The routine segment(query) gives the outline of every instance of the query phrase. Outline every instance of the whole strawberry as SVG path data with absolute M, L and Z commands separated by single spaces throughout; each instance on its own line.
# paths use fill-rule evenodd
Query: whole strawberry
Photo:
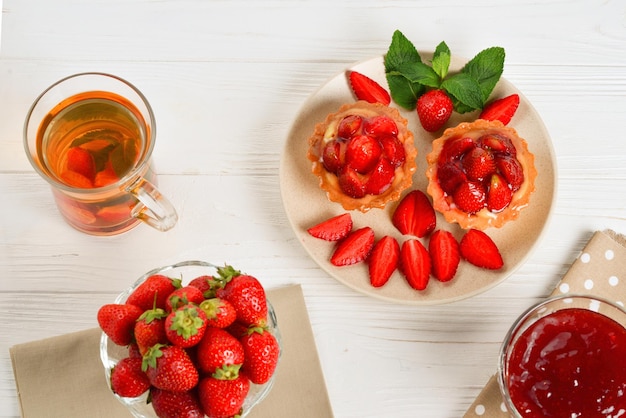
M 189 304 L 179 308 L 168 315 L 165 320 L 165 332 L 168 340 L 174 345 L 185 348 L 191 347 L 200 342 L 207 328 L 207 320 L 206 315 L 202 309 L 196 305 Z
M 151 403 L 158 418 L 202 418 L 205 416 L 200 404 L 198 397 L 194 391 L 182 392 L 171 392 L 152 387 L 150 391 L 150 395 Z
M 224 284 L 222 288 L 217 290 L 217 296 L 226 300 L 232 304 L 236 311 L 238 321 L 250 325 L 259 325 L 264 326 L 267 322 L 267 303 L 265 290 L 259 281 L 255 277 L 244 274 L 230 266 L 226 266 L 218 269 L 220 279 Z
M 450 117 L 454 109 L 453 103 L 449 96 L 444 91 L 439 89 L 435 89 L 427 92 L 420 97 L 417 102 L 417 113 L 423 128 L 429 132 L 434 132 L 439 130 L 443 127 Z
M 116 344 L 122 346 L 129 345 L 133 339 L 133 332 L 135 323 L 144 310 L 132 304 L 105 304 L 99 308 L 97 315 L 97 320 L 100 327 L 107 336 Z
M 280 346 L 275 336 L 269 330 L 259 327 L 254 327 L 249 330 L 249 332 L 240 339 L 244 350 L 245 359 L 241 370 L 247 375 L 252 383 L 259 384 L 263 384 L 269 381 L 276 369 L 280 354 Z
M 188 286 L 192 286 L 197 288 L 202 291 L 205 298 L 210 298 L 215 296 L 215 291 L 219 284 L 219 283 L 215 277 L 208 275 L 203 275 L 197 277 L 193 279 L 189 282 Z
M 189 286 L 184 286 L 175 290 L 167 297 L 165 310 L 169 312 L 174 311 L 179 308 L 190 303 L 196 304 L 198 305 L 205 299 L 202 290 L 194 286 L 188 285 Z
M 207 328 L 204 336 L 197 346 L 197 365 L 201 372 L 208 374 L 215 373 L 217 369 L 228 370 L 233 374 L 237 374 L 244 361 L 244 350 L 239 340 L 228 332 L 220 328 Z
M 163 275 L 156 274 L 149 277 L 132 292 L 127 299 L 126 303 L 138 306 L 144 311 L 155 307 L 165 309 L 166 307 L 166 300 L 173 291 L 181 287 L 181 279 L 173 279 Z
M 208 417 L 217 418 L 229 418 L 241 414 L 243 404 L 250 388 L 250 381 L 245 375 L 240 374 L 233 378 L 225 378 L 210 376 L 203 378 L 200 382 L 198 388 L 198 397 L 205 413 Z
M 226 328 L 236 321 L 237 315 L 235 309 L 231 303 L 224 299 L 214 297 L 203 301 L 199 306 L 204 312 L 207 318 L 207 326 L 219 328 Z
M 111 370 L 110 381 L 112 391 L 116 394 L 122 397 L 130 397 L 132 398 L 140 396 L 150 388 L 150 383 L 147 375 L 142 370 L 142 358 L 135 358 L 127 357 L 120 360 Z
M 149 348 L 158 343 L 163 344 L 167 343 L 168 341 L 165 331 L 165 320 L 167 313 L 162 309 L 156 308 L 145 311 L 137 320 L 134 327 L 134 335 L 136 344 L 141 355 L 145 354 Z
M 179 392 L 189 391 L 196 386 L 199 380 L 199 373 L 191 359 L 184 349 L 180 347 L 157 344 L 150 348 L 147 353 L 143 356 L 142 368 L 146 373 L 152 385 L 157 388 L 170 391 Z

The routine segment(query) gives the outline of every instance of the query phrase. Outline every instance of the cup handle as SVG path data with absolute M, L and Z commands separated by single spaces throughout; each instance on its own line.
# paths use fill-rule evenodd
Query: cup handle
M 127 187 L 127 191 L 138 199 L 140 203 L 136 205 L 131 211 L 131 215 L 141 220 L 159 231 L 166 231 L 170 229 L 177 223 L 178 217 L 177 213 L 175 209 L 168 199 L 164 197 L 154 185 L 145 179 L 140 177 L 129 186 Z

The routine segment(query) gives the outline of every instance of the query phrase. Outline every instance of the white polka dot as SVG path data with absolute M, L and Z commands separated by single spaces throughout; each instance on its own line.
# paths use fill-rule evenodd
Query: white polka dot
M 614 257 L 614 252 L 610 249 L 605 252 L 605 258 L 608 260 L 612 260 Z
M 584 281 L 584 286 L 586 290 L 590 290 L 594 287 L 594 283 L 592 279 L 588 279 Z
M 600 307 L 600 301 L 596 300 L 591 300 L 590 303 L 589 309 L 595 312 L 598 312 Z
M 502 412 L 508 412 L 508 410 L 504 402 L 503 402 L 500 404 L 500 408 Z
M 589 263 L 591 258 L 590 254 L 588 253 L 582 253 L 580 257 L 580 261 L 584 263 Z
M 481 404 L 480 404 L 475 407 L 475 414 L 479 416 L 480 416 L 484 415 L 485 411 L 485 406 Z
M 616 276 L 613 276 L 609 277 L 608 283 L 612 286 L 617 286 L 619 282 L 619 280 Z
M 561 283 L 559 287 L 559 289 L 563 294 L 568 293 L 570 288 L 568 283 Z

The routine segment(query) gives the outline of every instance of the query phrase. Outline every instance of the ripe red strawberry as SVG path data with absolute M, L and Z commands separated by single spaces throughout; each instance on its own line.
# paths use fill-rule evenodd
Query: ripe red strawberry
M 144 311 L 154 307 L 164 309 L 166 308 L 166 299 L 173 291 L 181 286 L 181 279 L 173 279 L 160 274 L 156 274 L 149 277 L 132 292 L 127 299 L 126 303 L 135 305 L 139 307 Z
M 379 160 L 382 153 L 382 149 L 379 142 L 371 136 L 363 135 L 359 135 L 349 140 L 345 153 L 345 162 L 353 169 L 362 174 L 366 174 L 373 170 Z
M 244 362 L 241 369 L 253 384 L 263 384 L 269 381 L 276 369 L 280 354 L 280 347 L 278 341 L 271 332 L 264 328 L 258 327 L 254 327 L 249 330 L 249 332 L 240 339 L 242 345 L 244 350 Z
M 469 151 L 475 147 L 475 143 L 473 139 L 469 137 L 463 136 L 465 137 L 459 137 L 447 140 L 444 144 L 440 153 L 438 161 L 439 164 L 443 164 L 458 159 Z
M 485 232 L 479 230 L 469 229 L 462 238 L 459 245 L 461 256 L 472 264 L 483 268 L 496 270 L 501 268 L 504 264 L 502 257 L 495 243 Z
M 207 327 L 225 328 L 229 327 L 236 319 L 237 315 L 235 309 L 229 301 L 216 297 L 204 300 L 199 306 L 204 312 L 207 318 Z
M 485 106 L 478 118 L 491 121 L 496 120 L 501 121 L 504 125 L 508 124 L 514 115 L 520 103 L 520 98 L 518 94 L 513 94 L 506 97 L 495 100 Z
M 467 177 L 460 164 L 458 161 L 449 161 L 438 166 L 437 171 L 437 176 L 439 184 L 442 190 L 449 195 L 452 195 L 458 186 L 463 183 L 467 182 Z
M 478 147 L 476 147 L 463 156 L 462 165 L 468 179 L 474 181 L 482 181 L 490 176 L 496 169 L 495 159 L 493 154 L 488 150 Z
M 236 378 L 228 379 L 217 378 L 213 376 L 209 376 L 202 379 L 199 384 L 198 391 L 198 396 L 203 410 L 208 417 L 228 418 L 241 415 L 242 410 L 242 406 L 250 388 L 250 381 L 245 375 L 239 374 Z
M 244 274 L 230 266 L 226 266 L 218 269 L 219 276 L 224 286 L 216 291 L 216 296 L 231 302 L 237 313 L 237 320 L 248 325 L 259 325 L 264 326 L 267 322 L 267 303 L 265 290 L 259 280 L 253 276 Z
M 395 168 L 387 158 L 379 158 L 378 163 L 370 174 L 365 184 L 365 193 L 370 194 L 379 195 L 386 191 L 391 186 L 395 173 Z
M 477 146 L 489 150 L 494 153 L 507 154 L 513 156 L 517 156 L 517 150 L 510 139 L 507 136 L 495 133 L 489 133 L 480 137 L 477 141 Z
M 143 309 L 131 304 L 105 304 L 99 308 L 97 315 L 97 320 L 100 327 L 107 336 L 116 344 L 122 346 L 129 345 L 133 339 L 133 330 L 136 321 L 143 312 Z
M 205 416 L 198 398 L 195 391 L 179 392 L 174 392 L 166 391 L 156 388 L 151 388 L 150 395 L 150 401 L 158 418 L 204 418 Z
M 207 328 L 207 320 L 206 315 L 200 307 L 192 304 L 188 304 L 183 306 L 172 312 L 166 317 L 165 324 L 165 330 L 168 340 L 174 345 L 185 348 L 191 347 L 200 342 Z
M 166 344 L 168 341 L 165 330 L 165 319 L 168 315 L 163 309 L 157 308 L 144 311 L 135 324 L 134 329 L 134 337 L 141 355 L 145 354 L 149 348 L 156 344 Z
M 427 250 L 421 242 L 415 239 L 411 239 L 406 241 L 402 244 L 400 256 L 400 264 L 401 270 L 410 286 L 417 290 L 423 290 L 427 288 L 431 269 L 430 257 Z
M 350 213 L 346 212 L 339 215 L 334 216 L 311 227 L 307 231 L 311 236 L 328 241 L 338 241 L 344 238 L 352 230 L 353 222 Z
M 431 259 L 432 275 L 440 281 L 445 282 L 450 280 L 455 276 L 460 260 L 459 246 L 454 236 L 449 231 L 443 230 L 437 230 L 430 236 L 428 251 L 430 255 Z
M 358 115 L 348 115 L 342 119 L 342 120 L 339 124 L 337 132 L 337 137 L 344 139 L 349 139 L 358 132 L 361 128 L 363 122 L 363 118 Z
M 67 169 L 73 172 L 80 174 L 86 178 L 93 182 L 96 174 L 96 168 L 94 159 L 90 152 L 80 147 L 75 146 L 69 149 L 67 155 Z
M 167 297 L 166 302 L 166 306 L 165 310 L 168 312 L 171 312 L 181 307 L 190 303 L 195 304 L 200 304 L 205 298 L 203 292 L 195 286 L 187 285 L 175 290 Z
M 388 135 L 382 136 L 379 140 L 381 145 L 383 149 L 383 154 L 386 159 L 391 163 L 394 168 L 396 168 L 403 164 L 406 158 L 406 152 L 404 146 L 396 136 Z
M 205 335 L 197 347 L 197 364 L 200 371 L 206 374 L 210 374 L 214 373 L 221 368 L 223 372 L 227 370 L 232 374 L 237 373 L 244 361 L 244 351 L 240 341 L 227 331 L 223 329 L 209 327 L 205 333 Z
M 341 168 L 344 164 L 345 160 L 346 142 L 342 140 L 337 140 L 333 139 L 326 144 L 323 149 L 322 154 L 322 162 L 326 170 L 332 173 L 337 174 Z
M 331 264 L 338 266 L 343 266 L 355 264 L 364 260 L 368 257 L 373 247 L 375 238 L 373 229 L 369 227 L 364 227 L 350 233 L 346 238 L 338 243 L 330 259 Z
M 493 174 L 491 178 L 486 201 L 488 209 L 492 212 L 496 213 L 501 211 L 509 205 L 512 199 L 512 193 L 511 189 L 503 177 L 498 174 Z
M 142 370 L 142 358 L 135 358 L 127 357 L 120 360 L 111 370 L 110 381 L 111 388 L 114 393 L 122 397 L 128 397 L 132 398 L 140 396 L 150 388 L 150 383 L 148 377 Z
M 496 159 L 496 165 L 508 184 L 510 185 L 513 192 L 517 191 L 520 187 L 524 181 L 524 177 L 523 168 L 517 158 L 510 156 L 503 156 Z
M 389 92 L 374 80 L 356 71 L 349 71 L 349 79 L 350 85 L 357 99 L 366 101 L 370 103 L 381 103 L 385 105 L 390 105 L 391 99 Z
M 398 132 L 398 128 L 396 123 L 391 117 L 383 115 L 378 115 L 370 118 L 365 119 L 363 126 L 363 131 L 366 135 L 371 136 L 378 139 L 389 135 L 393 136 L 397 136 Z
M 486 198 L 486 191 L 481 182 L 468 181 L 460 184 L 453 193 L 453 198 L 456 205 L 459 209 L 467 213 L 472 214 L 478 212 L 485 206 Z
M 373 287 L 380 287 L 387 283 L 387 282 L 397 267 L 400 255 L 400 247 L 397 241 L 394 237 L 387 235 L 377 241 L 372 250 L 368 259 L 368 265 L 370 282 Z
M 364 197 L 366 193 L 365 186 L 363 179 L 359 174 L 348 165 L 343 165 L 345 166 L 341 167 L 338 173 L 338 183 L 342 191 L 347 195 L 353 198 L 358 199 Z
M 193 362 L 186 351 L 181 347 L 170 345 L 157 344 L 150 348 L 147 353 L 143 356 L 142 368 L 146 373 L 152 385 L 157 388 L 175 392 L 183 392 L 188 391 L 195 387 L 199 380 L 199 374 Z
M 204 297 L 206 298 L 215 297 L 215 290 L 218 285 L 217 280 L 213 276 L 207 275 L 202 275 L 191 280 L 188 285 L 198 288 L 202 292 Z
M 434 132 L 439 130 L 443 127 L 450 117 L 453 111 L 453 103 L 449 96 L 444 91 L 439 89 L 435 89 L 427 92 L 420 96 L 417 102 L 417 113 L 423 128 L 429 132 Z
M 436 225 L 436 215 L 432 205 L 429 199 L 423 191 L 417 189 L 408 193 L 400 202 L 396 208 L 392 216 L 392 223 L 402 234 L 420 237 L 424 237 L 433 231 Z

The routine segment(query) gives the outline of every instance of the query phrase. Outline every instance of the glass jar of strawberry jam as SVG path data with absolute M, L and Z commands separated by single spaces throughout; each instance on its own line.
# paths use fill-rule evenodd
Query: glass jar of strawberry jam
M 598 417 L 613 418 L 626 416 L 626 310 L 608 301 L 584 296 L 567 295 L 551 298 L 534 306 L 520 316 L 508 333 L 502 346 L 499 361 L 498 380 L 505 404 L 512 416 L 527 418 L 542 417 L 585 418 Z

